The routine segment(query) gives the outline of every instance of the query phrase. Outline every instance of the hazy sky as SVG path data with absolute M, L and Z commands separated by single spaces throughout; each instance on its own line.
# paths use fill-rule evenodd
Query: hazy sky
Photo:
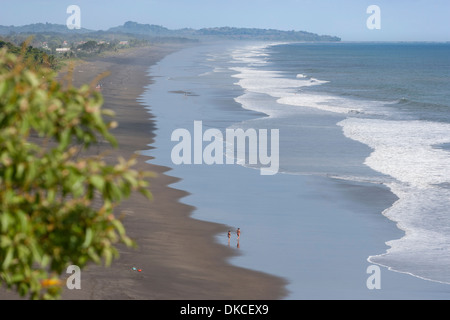
M 22 25 L 40 22 L 46 22 L 64 24 L 69 16 L 66 12 L 68 6 L 73 4 L 81 7 L 81 26 L 88 29 L 103 30 L 120 25 L 127 21 L 161 25 L 171 29 L 188 27 L 195 28 L 228 26 L 241 27 L 271 28 L 285 30 L 301 30 L 321 34 L 336 35 L 347 41 L 450 41 L 450 0 L 280 0 L 116 0 L 0 0 L 1 5 L 0 16 L 0 25 Z M 370 15 L 366 12 L 369 5 L 377 5 L 381 10 L 381 30 L 368 30 L 366 22 Z

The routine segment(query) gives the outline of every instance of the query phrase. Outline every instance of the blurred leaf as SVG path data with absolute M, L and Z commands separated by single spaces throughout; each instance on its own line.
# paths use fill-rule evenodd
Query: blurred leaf
M 91 228 L 88 228 L 86 231 L 85 241 L 84 242 L 82 246 L 84 248 L 88 248 L 91 244 L 93 237 L 93 232 Z
M 3 261 L 2 268 L 4 269 L 8 269 L 12 261 L 14 252 L 14 248 L 13 247 L 9 247 L 8 249 L 7 247 L 6 255 Z
M 94 175 L 90 177 L 90 181 L 93 186 L 100 191 L 103 192 L 105 185 L 105 180 L 102 176 L 98 175 Z

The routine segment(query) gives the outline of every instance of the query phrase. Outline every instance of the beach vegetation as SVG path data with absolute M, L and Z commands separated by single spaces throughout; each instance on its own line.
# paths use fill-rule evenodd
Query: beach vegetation
M 65 284 L 64 278 L 68 266 L 74 265 L 84 269 L 90 262 L 109 266 L 118 255 L 117 245 L 122 244 L 132 247 L 136 245 L 126 232 L 121 215 L 117 212 L 117 206 L 134 192 L 139 192 L 148 198 L 152 198 L 148 188 L 148 172 L 142 172 L 134 169 L 135 159 L 104 160 L 106 155 L 91 151 L 93 147 L 101 143 L 116 148 L 118 144 L 111 131 L 118 124 L 114 121 L 112 112 L 103 108 L 103 99 L 101 93 L 95 90 L 96 79 L 89 85 L 74 88 L 69 77 L 57 81 L 55 71 L 45 64 L 37 66 L 27 58 L 28 47 L 25 43 L 18 55 L 6 46 L 0 50 L 0 286 L 13 290 L 22 296 L 33 299 L 59 299 Z
M 11 53 L 14 54 L 19 55 L 22 50 L 24 59 L 30 61 L 29 65 L 32 66 L 38 65 L 40 66 L 44 65 L 50 68 L 55 69 L 57 68 L 57 60 L 55 56 L 51 55 L 44 51 L 34 47 L 27 45 L 23 50 L 21 47 L 17 46 L 10 42 L 0 40 L 0 49 L 5 48 Z M 23 44 L 28 43 L 27 41 Z

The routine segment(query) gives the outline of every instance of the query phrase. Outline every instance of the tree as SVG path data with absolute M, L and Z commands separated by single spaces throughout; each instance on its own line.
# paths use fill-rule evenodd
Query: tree
M 95 51 L 98 47 L 97 41 L 91 40 L 77 47 L 89 53 Z
M 121 221 L 113 209 L 133 192 L 138 191 L 150 198 L 147 180 L 149 173 L 133 170 L 134 160 L 119 159 L 116 164 L 107 164 L 101 155 L 85 156 L 89 147 L 103 139 L 116 148 L 117 143 L 110 130 L 117 124 L 113 121 L 107 123 L 104 118 L 112 116 L 113 112 L 102 109 L 103 99 L 100 93 L 96 92 L 93 84 L 76 88 L 68 81 L 67 86 L 55 80 L 56 73 L 47 67 L 34 68 L 22 55 L 14 55 L 5 48 L 0 50 L 0 284 L 17 291 L 20 295 L 35 299 L 59 299 L 63 283 L 59 280 L 69 265 L 76 265 L 82 268 L 91 262 L 108 265 L 118 256 L 117 243 L 135 246 L 134 241 L 128 237 Z
M 0 49 L 6 47 L 9 52 L 17 55 L 23 54 L 22 56 L 27 60 L 32 60 L 28 61 L 28 65 L 34 68 L 35 64 L 40 66 L 44 65 L 53 69 L 58 69 L 58 62 L 53 55 L 48 56 L 46 52 L 41 50 L 27 45 L 30 40 L 32 39 L 28 39 L 28 40 L 22 43 L 22 49 L 9 42 L 0 41 Z

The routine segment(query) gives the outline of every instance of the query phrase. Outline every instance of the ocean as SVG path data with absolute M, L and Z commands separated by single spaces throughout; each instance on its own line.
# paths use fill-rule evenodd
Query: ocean
M 450 209 L 448 205 L 450 194 L 450 44 L 432 43 L 294 43 L 229 42 L 200 45 L 173 53 L 148 71 L 154 80 L 141 99 L 156 117 L 156 137 L 152 149 L 143 152 L 153 157 L 152 163 L 172 168 L 169 174 L 182 179 L 172 187 L 188 191 L 190 195 L 181 201 L 195 207 L 193 218 L 221 223 L 242 230 L 241 240 L 228 242 L 226 235 L 218 235 L 216 240 L 239 253 L 229 263 L 279 276 L 288 280 L 288 299 L 319 298 L 450 298 Z M 245 148 L 245 158 L 237 156 L 223 138 L 227 129 L 279 132 L 278 153 L 276 172 L 262 176 L 260 169 L 265 165 L 248 161 L 259 149 Z M 196 162 L 194 156 L 209 144 L 196 136 L 195 121 L 201 121 L 203 131 L 212 129 L 224 151 L 224 158 L 235 158 L 233 164 Z M 173 150 L 179 141 L 172 134 L 178 129 L 192 133 L 192 154 L 184 152 L 183 156 L 192 157 L 192 163 L 174 164 Z M 382 289 L 370 290 L 367 285 L 368 266 L 381 266 Z

